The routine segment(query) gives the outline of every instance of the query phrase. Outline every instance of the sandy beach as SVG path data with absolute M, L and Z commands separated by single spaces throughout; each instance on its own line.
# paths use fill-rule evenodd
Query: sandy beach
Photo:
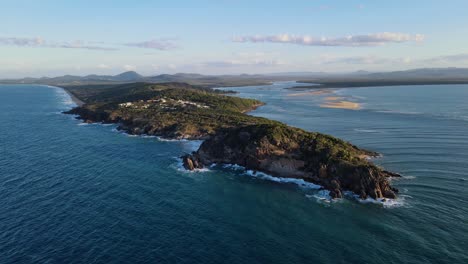
M 330 97 L 325 97 L 325 101 L 333 101 L 344 100 L 344 97 L 332 96 L 328 96 Z
M 85 104 L 84 102 L 79 99 L 67 90 L 62 88 L 71 98 L 73 102 L 79 106 L 81 106 Z

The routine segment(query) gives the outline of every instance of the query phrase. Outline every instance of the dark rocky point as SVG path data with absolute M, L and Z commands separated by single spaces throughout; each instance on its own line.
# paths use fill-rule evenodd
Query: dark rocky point
M 224 164 L 238 164 L 250 170 L 265 172 L 273 176 L 297 178 L 320 185 L 330 191 L 330 196 L 334 198 L 341 198 L 344 191 L 352 191 L 364 199 L 368 197 L 375 198 L 396 198 L 397 189 L 390 186 L 388 177 L 399 177 L 399 175 L 381 169 L 367 161 L 366 157 L 373 156 L 377 153 L 362 150 L 350 144 L 332 137 L 317 133 L 313 133 L 283 125 L 255 125 L 238 128 L 228 129 L 218 133 L 204 142 L 196 152 L 183 157 L 185 169 L 191 170 L 215 163 Z

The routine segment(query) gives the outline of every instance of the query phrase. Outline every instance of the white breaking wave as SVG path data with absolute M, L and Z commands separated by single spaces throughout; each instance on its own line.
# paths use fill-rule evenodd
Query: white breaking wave
M 210 169 L 205 167 L 205 168 L 200 169 L 188 170 L 183 166 L 183 163 L 182 158 L 178 157 L 174 157 L 177 161 L 176 165 L 176 169 L 181 172 L 188 173 L 200 173 L 212 171 Z
M 379 110 L 375 112 L 382 113 L 396 114 L 411 115 L 418 115 L 425 114 L 421 112 L 405 111 L 389 110 Z
M 261 179 L 281 183 L 290 183 L 295 184 L 302 188 L 313 189 L 318 189 L 323 188 L 319 185 L 318 185 L 302 180 L 304 179 L 292 178 L 276 177 L 265 173 L 251 170 L 246 170 L 246 168 L 242 166 L 235 164 L 222 164 L 223 169 L 224 168 L 236 170 L 242 170 L 244 171 L 244 175 L 246 175 Z
M 370 133 L 381 133 L 381 131 L 369 129 L 355 129 L 353 130 L 357 132 Z
M 70 95 L 63 89 L 58 87 L 50 86 L 44 86 L 46 87 L 54 89 L 59 100 L 65 107 L 70 108 L 77 107 L 77 105 L 72 99 Z
M 244 171 L 243 174 L 249 176 L 265 180 L 281 183 L 290 183 L 295 184 L 302 188 L 310 190 L 316 190 L 316 193 L 312 194 L 306 194 L 306 198 L 314 198 L 316 202 L 330 204 L 344 201 L 341 199 L 333 199 L 330 195 L 330 191 L 324 189 L 319 185 L 304 181 L 303 179 L 278 177 L 272 176 L 262 172 L 255 172 L 252 170 L 246 170 L 245 167 L 235 164 L 219 164 L 213 163 L 207 168 L 201 169 L 197 169 L 193 171 L 186 170 L 183 166 L 182 159 L 177 158 L 178 161 L 177 166 L 178 170 L 186 172 L 204 172 L 211 171 L 209 168 L 220 166 L 225 169 L 229 169 L 237 171 Z M 362 199 L 356 194 L 350 191 L 343 192 L 345 197 L 364 204 L 377 204 L 382 206 L 385 208 L 392 208 L 406 206 L 405 198 L 412 196 L 404 195 L 399 195 L 399 197 L 395 199 L 383 198 L 374 199 L 372 198 Z
M 406 206 L 405 199 L 405 197 L 411 197 L 406 195 L 401 195 L 395 199 L 384 198 L 380 198 L 374 199 L 369 197 L 365 199 L 362 199 L 358 197 L 360 196 L 349 191 L 345 191 L 347 192 L 344 192 L 344 195 L 357 201 L 360 203 L 367 204 L 371 203 L 372 204 L 377 204 L 382 206 L 385 208 L 392 208 Z
M 156 139 L 157 141 L 164 142 L 170 142 L 183 143 L 183 144 L 185 148 L 186 146 L 189 151 L 194 151 L 198 149 L 203 142 L 202 140 L 198 140 L 178 139 L 166 139 L 158 136 L 145 134 L 138 135 L 132 134 L 127 133 L 126 131 L 117 129 L 117 127 L 112 128 L 112 132 L 114 132 L 122 134 L 128 137 L 134 137 L 150 139 Z M 115 124 L 100 124 L 102 125 L 109 126 L 113 125 L 115 126 Z M 99 124 L 101 123 L 97 123 L 95 124 Z

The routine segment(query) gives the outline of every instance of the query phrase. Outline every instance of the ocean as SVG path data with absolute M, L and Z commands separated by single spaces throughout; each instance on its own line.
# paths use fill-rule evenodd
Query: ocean
M 0 85 L 0 263 L 468 263 L 468 190 L 468 85 L 409 86 L 335 89 L 325 93 L 283 89 L 297 85 L 291 81 L 265 86 L 227 88 L 239 92 L 236 96 L 260 99 L 268 104 L 250 113 L 284 122 L 291 125 L 340 137 L 363 148 L 380 152 L 383 156 L 373 161 L 379 165 L 403 175 L 402 179 L 394 179 L 392 184 L 401 190 L 398 199 L 384 204 L 346 199 L 331 201 L 313 185 L 281 181 L 262 175 L 255 177 L 233 166 L 212 168 L 199 172 L 188 172 L 182 169 L 179 157 L 196 149 L 200 141 L 172 141 L 149 137 L 136 137 L 117 132 L 114 125 L 84 124 L 70 116 L 60 113 L 74 106 L 69 96 L 60 88 L 29 85 Z M 340 109 L 329 102 L 351 102 L 356 110 Z

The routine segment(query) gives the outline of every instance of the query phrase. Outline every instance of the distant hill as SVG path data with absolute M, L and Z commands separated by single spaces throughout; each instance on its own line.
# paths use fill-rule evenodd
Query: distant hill
M 67 85 L 114 84 L 137 82 L 162 83 L 171 82 L 180 82 L 207 87 L 223 87 L 236 86 L 263 85 L 278 81 L 294 81 L 299 80 L 305 82 L 323 83 L 336 82 L 341 82 L 344 86 L 346 82 L 355 82 L 357 86 L 361 82 L 392 82 L 397 83 L 406 82 L 429 83 L 433 82 L 438 83 L 468 83 L 468 68 L 423 68 L 403 71 L 383 72 L 374 72 L 360 71 L 345 73 L 305 72 L 291 72 L 264 74 L 217 75 L 206 75 L 190 73 L 163 74 L 151 76 L 143 76 L 134 71 L 129 71 L 116 75 L 98 75 L 94 74 L 85 76 L 68 75 L 56 77 L 29 78 L 0 80 L 0 83 L 7 84 L 38 84 L 62 86 Z
M 239 75 L 225 75 L 219 76 L 209 75 L 205 75 L 190 73 L 163 74 L 152 76 L 143 76 L 133 71 L 128 71 L 117 75 L 98 75 L 94 74 L 83 76 L 66 75 L 62 76 L 49 78 L 49 77 L 36 78 L 8 79 L 0 80 L 0 83 L 5 84 L 37 84 L 61 86 L 80 85 L 114 84 L 138 82 L 158 83 L 177 82 L 181 82 L 199 86 L 210 87 L 242 86 L 251 85 L 264 85 L 276 80 L 276 78 L 259 75 L 249 75 L 245 74 Z
M 129 71 L 113 76 L 112 79 L 118 81 L 135 81 L 140 80 L 145 77 L 143 77 L 143 76 L 134 71 Z
M 367 75 L 367 77 L 372 78 L 376 78 L 395 79 L 399 78 L 406 79 L 418 79 L 416 78 L 423 79 L 453 79 L 468 78 L 468 68 L 420 68 L 422 69 L 417 69 L 402 71 L 398 71 L 378 73 L 372 73 Z

